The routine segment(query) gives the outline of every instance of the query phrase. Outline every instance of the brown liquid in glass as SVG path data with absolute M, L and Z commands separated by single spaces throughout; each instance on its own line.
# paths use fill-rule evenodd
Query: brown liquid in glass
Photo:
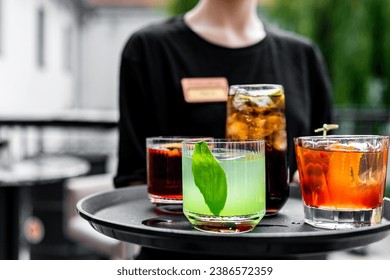
M 181 161 L 182 159 L 181 150 L 176 148 L 163 149 L 165 150 L 153 149 L 148 149 L 148 188 L 148 193 L 161 198 L 172 199 L 182 199 L 182 176 Z

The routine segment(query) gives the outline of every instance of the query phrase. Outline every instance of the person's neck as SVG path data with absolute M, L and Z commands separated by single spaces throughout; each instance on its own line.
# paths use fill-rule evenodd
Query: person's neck
M 265 36 L 264 26 L 258 16 L 256 8 L 257 4 L 257 0 L 201 0 L 195 8 L 188 12 L 185 16 L 186 23 L 192 30 L 205 39 L 213 43 L 227 47 L 235 48 L 249 46 L 262 40 Z

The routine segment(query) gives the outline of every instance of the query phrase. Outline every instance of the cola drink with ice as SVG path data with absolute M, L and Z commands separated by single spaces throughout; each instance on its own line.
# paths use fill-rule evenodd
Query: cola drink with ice
M 287 150 L 287 139 L 285 113 L 285 97 L 282 85 L 260 85 L 234 85 L 230 87 L 227 103 L 226 137 L 230 139 L 242 140 L 247 139 L 264 139 L 266 143 L 266 203 L 267 215 L 277 214 L 286 202 L 289 196 L 289 180 L 286 154 Z

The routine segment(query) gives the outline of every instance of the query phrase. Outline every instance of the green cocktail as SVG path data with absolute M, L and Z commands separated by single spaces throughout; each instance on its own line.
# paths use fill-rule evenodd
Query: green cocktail
M 235 141 L 219 139 L 209 141 L 195 142 L 183 141 L 182 165 L 183 187 L 183 212 L 195 228 L 203 231 L 222 232 L 226 233 L 245 232 L 252 230 L 265 214 L 265 164 L 264 141 L 260 140 L 246 141 Z

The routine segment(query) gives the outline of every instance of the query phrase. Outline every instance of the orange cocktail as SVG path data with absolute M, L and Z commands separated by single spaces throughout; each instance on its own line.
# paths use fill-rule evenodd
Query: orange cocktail
M 385 136 L 309 136 L 295 138 L 295 145 L 302 195 L 305 207 L 305 218 L 307 222 L 316 226 L 326 227 L 326 219 L 333 219 L 331 227 L 336 228 L 347 226 L 355 227 L 370 224 L 380 223 L 386 179 L 389 137 Z M 327 217 L 323 216 L 332 213 Z M 344 217 L 348 217 L 344 222 Z

